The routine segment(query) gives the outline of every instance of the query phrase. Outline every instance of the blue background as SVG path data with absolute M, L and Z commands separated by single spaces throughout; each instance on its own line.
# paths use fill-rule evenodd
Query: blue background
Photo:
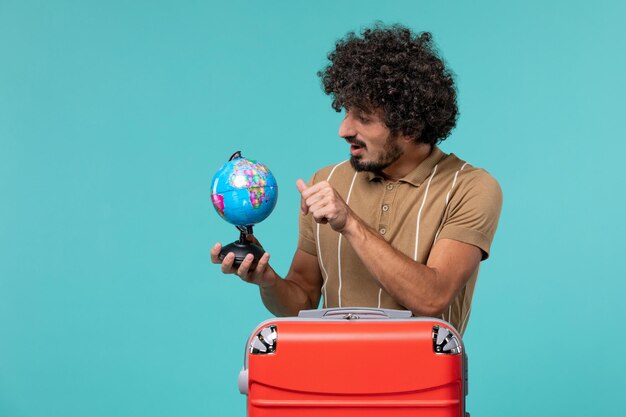
M 491 258 L 482 265 L 466 340 L 470 358 L 470 392 L 467 409 L 477 416 L 617 415 L 626 380 L 623 298 L 626 273 L 623 238 L 625 234 L 622 158 L 626 150 L 622 128 L 626 74 L 625 35 L 626 7 L 621 1 L 388 1 L 320 1 L 304 5 L 289 1 L 256 2 L 158 1 L 109 2 L 0 0 L 0 416 L 245 416 L 245 399 L 235 387 L 246 338 L 255 325 L 269 316 L 260 303 L 257 289 L 222 273 L 209 262 L 209 248 L 215 241 L 231 242 L 238 232 L 215 213 L 208 198 L 211 176 L 236 149 L 268 165 L 278 180 L 281 195 L 275 211 L 255 232 L 273 256 L 272 265 L 284 275 L 295 249 L 299 199 L 294 183 L 300 177 L 307 179 L 317 168 L 347 158 L 347 145 L 336 136 L 341 116 L 333 112 L 315 74 L 336 39 L 378 19 L 431 31 L 458 83 L 461 115 L 458 126 L 442 148 L 490 171 L 501 183 L 506 199 Z

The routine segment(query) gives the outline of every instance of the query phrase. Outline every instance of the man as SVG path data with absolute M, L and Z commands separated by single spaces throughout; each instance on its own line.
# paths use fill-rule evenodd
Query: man
M 457 116 L 456 93 L 451 75 L 435 52 L 429 32 L 416 35 L 405 27 L 377 25 L 358 34 L 349 33 L 328 56 L 330 63 L 319 75 L 336 111 L 346 111 L 338 133 L 350 146 L 350 160 L 318 170 L 308 184 L 299 179 L 296 184 L 301 194 L 300 234 L 297 249 L 287 276 L 283 279 L 268 265 L 269 253 L 263 255 L 255 269 L 251 270 L 252 256 L 248 255 L 238 269 L 233 268 L 234 254 L 227 255 L 221 263 L 223 273 L 235 273 L 243 280 L 258 285 L 264 305 L 277 316 L 296 315 L 300 309 L 317 308 L 322 297 L 324 307 L 358 306 L 407 309 L 415 315 L 438 316 L 450 322 L 463 334 L 466 328 L 480 261 L 488 257 L 502 203 L 501 191 L 496 181 L 484 170 L 475 168 L 451 154 L 445 154 L 436 145 L 447 137 L 455 125 Z M 211 249 L 212 263 L 220 263 L 218 255 L 222 245 L 218 243 Z

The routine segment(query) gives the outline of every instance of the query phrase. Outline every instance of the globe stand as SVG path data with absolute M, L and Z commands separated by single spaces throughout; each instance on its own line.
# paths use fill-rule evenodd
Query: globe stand
M 235 259 L 233 263 L 233 267 L 237 268 L 240 266 L 247 254 L 253 254 L 254 258 L 250 269 L 254 269 L 258 262 L 265 252 L 261 247 L 247 240 L 247 236 L 253 234 L 253 230 L 252 226 L 240 227 L 242 226 L 236 226 L 240 233 L 240 239 L 225 246 L 220 250 L 219 259 L 223 260 L 228 253 L 233 252 L 235 255 Z

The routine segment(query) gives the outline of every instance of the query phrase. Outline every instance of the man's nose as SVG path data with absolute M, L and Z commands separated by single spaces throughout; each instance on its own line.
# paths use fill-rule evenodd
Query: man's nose
M 338 133 L 340 137 L 345 137 L 356 136 L 357 133 L 354 128 L 353 125 L 351 118 L 347 115 L 342 121 L 339 128 L 339 132 Z

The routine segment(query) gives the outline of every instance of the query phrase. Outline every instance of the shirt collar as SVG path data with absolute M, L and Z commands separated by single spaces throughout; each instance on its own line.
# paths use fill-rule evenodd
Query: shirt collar
M 447 155 L 436 146 L 434 146 L 428 157 L 425 159 L 412 171 L 399 180 L 401 182 L 405 182 L 417 187 L 423 183 L 426 178 L 430 175 L 435 165 L 437 164 Z M 384 180 L 384 177 L 377 173 L 371 172 L 365 172 L 369 181 L 378 180 Z

